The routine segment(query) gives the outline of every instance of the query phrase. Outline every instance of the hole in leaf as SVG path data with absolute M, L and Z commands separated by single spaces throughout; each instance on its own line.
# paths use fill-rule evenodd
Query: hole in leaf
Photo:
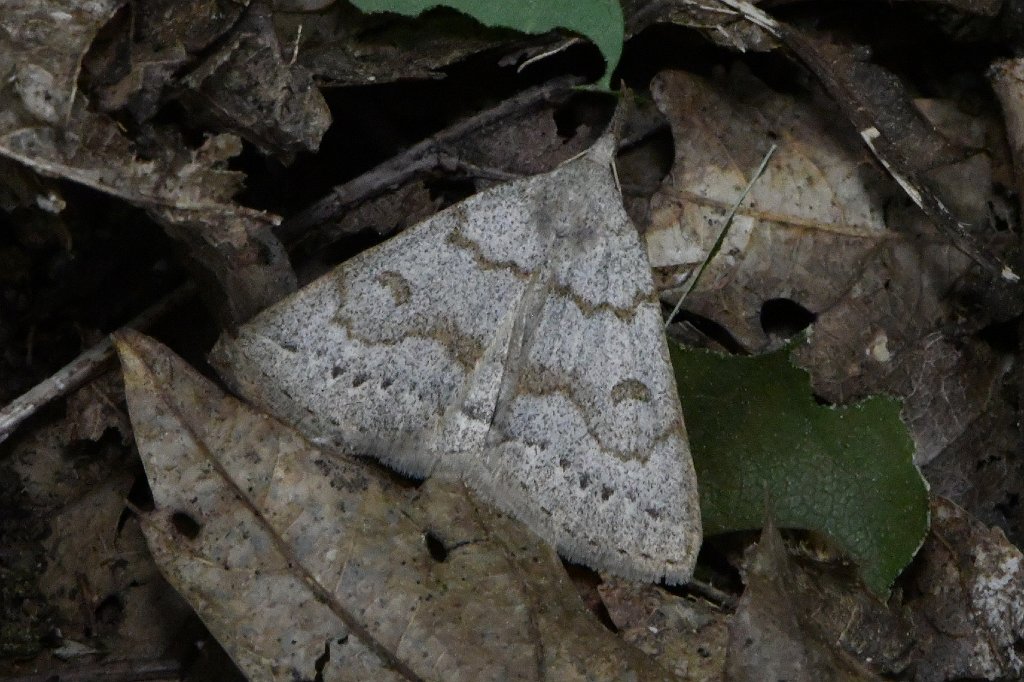
M 1010 518 L 1014 513 L 1015 508 L 1019 505 L 1020 497 L 1018 493 L 1008 493 L 1005 497 L 1003 502 L 998 503 L 994 505 L 995 510 L 1001 513 L 1005 517 Z
M 176 531 L 190 540 L 194 539 L 198 536 L 202 526 L 193 518 L 189 514 L 182 512 L 175 512 L 171 518 L 172 523 Z
M 602 130 L 606 127 L 612 112 L 612 108 L 591 93 L 576 93 L 563 104 L 556 109 L 552 116 L 555 122 L 557 134 L 564 140 L 570 140 L 576 136 L 582 125 L 594 130 Z
M 330 641 L 324 643 L 325 644 L 323 653 L 317 658 L 314 664 L 315 671 L 314 682 L 323 682 L 324 678 L 323 671 L 330 659 Z
M 1020 322 L 1020 317 L 1016 317 L 1009 320 L 990 324 L 981 329 L 977 334 L 977 338 L 997 352 L 1007 354 L 1016 352 L 1019 347 L 1019 339 L 1018 330 Z
M 448 551 L 443 542 L 431 531 L 427 531 L 424 535 L 424 541 L 428 551 L 432 559 L 440 563 L 444 562 L 447 559 Z
M 476 193 L 477 189 L 472 179 L 460 178 L 439 178 L 428 180 L 424 182 L 430 194 L 430 198 L 435 201 L 439 200 L 444 208 L 463 200 Z
M 124 611 L 124 605 L 121 600 L 117 595 L 110 595 L 101 601 L 94 611 L 97 624 L 101 626 L 115 626 L 122 620 Z
M 562 563 L 586 608 L 595 616 L 607 630 L 617 634 L 618 629 L 611 617 L 609 612 L 598 590 L 598 586 L 603 582 L 599 574 L 593 570 L 585 566 L 571 562 L 563 557 L 560 557 Z
M 781 298 L 773 298 L 765 301 L 762 305 L 760 313 L 760 323 L 765 334 L 788 338 L 807 328 L 816 320 L 817 315 L 791 299 Z

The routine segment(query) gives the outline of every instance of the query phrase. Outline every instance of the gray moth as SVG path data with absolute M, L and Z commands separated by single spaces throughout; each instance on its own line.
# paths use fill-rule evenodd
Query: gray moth
M 628 577 L 678 583 L 690 578 L 702 536 L 695 476 L 649 263 L 639 235 L 624 210 L 612 169 L 615 139 L 608 133 L 586 153 L 552 171 L 483 191 L 348 261 L 218 341 L 210 360 L 236 392 L 304 432 L 314 443 L 354 455 L 369 455 L 408 475 L 458 477 L 487 500 L 523 522 L 571 560 Z

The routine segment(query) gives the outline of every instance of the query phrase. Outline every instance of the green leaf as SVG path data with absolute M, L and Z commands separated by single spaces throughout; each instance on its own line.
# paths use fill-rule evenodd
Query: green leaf
M 877 594 L 885 596 L 893 580 L 912 558 L 923 541 L 929 521 L 928 487 L 912 460 L 914 445 L 899 415 L 900 401 L 887 397 L 872 397 L 844 408 L 818 405 L 812 396 L 808 373 L 790 363 L 790 348 L 756 357 L 723 356 L 702 350 L 687 349 L 669 343 L 699 485 L 705 535 L 760 528 L 769 509 L 778 526 L 811 530 L 828 535 L 858 563 L 864 583 Z
M 486 26 L 508 28 L 531 34 L 542 34 L 557 28 L 562 28 L 581 34 L 590 40 L 599 48 L 607 63 L 606 70 L 597 86 L 608 91 L 611 74 L 618 62 L 622 48 L 624 32 L 624 22 L 622 10 L 618 0 L 524 0 L 517 2 L 506 0 L 352 0 L 353 4 L 363 12 L 391 12 L 414 17 L 427 10 L 437 7 L 448 7 L 473 17 Z

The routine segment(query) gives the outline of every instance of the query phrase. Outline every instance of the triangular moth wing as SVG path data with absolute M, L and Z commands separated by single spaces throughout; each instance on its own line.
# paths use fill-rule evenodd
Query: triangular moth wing
M 233 338 L 224 335 L 213 352 L 212 362 L 237 392 L 300 428 L 313 440 L 352 454 L 369 455 L 412 475 L 458 475 L 492 502 L 523 521 L 571 559 L 630 577 L 682 582 L 690 578 L 701 538 L 696 482 L 648 260 L 638 235 L 624 210 L 611 167 L 615 140 L 607 134 L 586 154 L 549 173 L 509 183 L 475 195 L 353 259 L 254 318 Z

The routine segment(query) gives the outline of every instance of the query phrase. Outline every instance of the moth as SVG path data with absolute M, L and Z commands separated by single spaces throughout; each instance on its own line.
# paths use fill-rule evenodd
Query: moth
M 678 583 L 690 578 L 702 536 L 695 476 L 649 263 L 640 238 L 623 207 L 613 170 L 615 138 L 607 133 L 586 153 L 549 172 L 482 191 L 352 259 L 219 340 L 210 359 L 236 392 L 304 432 L 314 443 L 354 455 L 371 456 L 408 475 L 456 477 L 499 508 L 522 521 L 571 560 L 629 577 Z

